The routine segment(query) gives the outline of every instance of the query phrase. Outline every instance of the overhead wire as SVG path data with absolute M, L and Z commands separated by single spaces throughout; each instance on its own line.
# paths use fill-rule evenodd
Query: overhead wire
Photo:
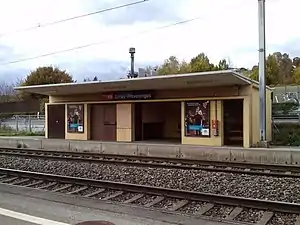
M 111 42 L 132 37 L 136 37 L 137 35 L 141 35 L 158 30 L 165 29 L 175 26 L 188 23 L 197 20 L 201 18 L 200 15 L 199 17 L 195 17 L 190 19 L 184 20 L 174 23 L 145 30 L 135 33 L 132 35 L 121 36 L 116 39 L 112 40 L 111 39 L 109 40 L 91 43 L 89 44 L 78 46 L 72 48 L 64 49 L 39 55 L 25 58 L 17 60 L 1 63 L 0 62 L 0 66 L 1 66 L 18 63 L 22 62 L 36 59 L 50 56 L 64 53 L 82 49 L 86 48 Z
M 137 1 L 125 4 L 112 7 L 104 9 L 99 10 L 92 12 L 71 17 L 70 17 L 63 19 L 45 23 L 41 24 L 40 24 L 26 28 L 13 31 L 6 33 L 4 33 L 0 34 L 0 38 L 14 33 L 24 32 L 40 28 L 48 26 L 56 25 L 57 24 L 67 22 L 73 20 L 98 14 L 102 13 L 119 9 L 128 7 L 139 4 L 144 3 L 149 1 L 151 0 L 140 0 L 138 1 Z

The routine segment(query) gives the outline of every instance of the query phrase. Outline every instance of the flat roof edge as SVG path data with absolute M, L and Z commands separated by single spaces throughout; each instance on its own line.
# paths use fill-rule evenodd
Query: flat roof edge
M 91 84 L 103 83 L 104 84 L 108 83 L 123 82 L 143 80 L 156 80 L 163 79 L 191 77 L 194 76 L 201 75 L 220 74 L 226 74 L 230 73 L 234 74 L 234 70 L 220 70 L 218 71 L 211 71 L 192 73 L 178 74 L 162 75 L 146 77 L 142 77 L 130 79 L 122 79 L 103 81 L 92 81 L 88 82 L 70 83 L 49 84 L 39 85 L 24 86 L 14 87 L 14 90 L 22 90 L 40 88 L 68 86 L 86 85 Z
M 233 74 L 241 79 L 242 79 L 246 81 L 250 83 L 248 84 L 254 84 L 258 86 L 259 89 L 259 82 L 248 77 L 242 74 L 235 71 L 234 70 Z M 271 86 L 266 85 L 266 88 L 270 90 L 274 90 L 274 88 L 269 87 Z

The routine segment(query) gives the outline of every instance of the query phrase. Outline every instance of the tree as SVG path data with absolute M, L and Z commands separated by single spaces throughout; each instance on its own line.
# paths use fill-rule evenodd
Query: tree
M 279 70 L 278 83 L 281 84 L 289 84 L 293 83 L 293 71 L 294 67 L 293 66 L 293 62 L 290 58 L 288 54 L 286 53 L 285 53 L 276 52 L 272 54 L 276 57 L 277 62 L 279 65 Z
M 21 85 L 24 86 L 38 85 L 49 84 L 67 83 L 71 83 L 74 82 L 72 76 L 64 70 L 60 70 L 59 68 L 50 66 L 46 66 L 48 67 L 40 67 L 35 70 L 30 72 L 22 83 Z M 39 99 L 40 101 L 40 110 L 43 114 L 44 111 L 45 105 L 49 100 L 48 97 L 41 95 L 21 92 L 20 95 L 22 99 Z
M 299 67 L 300 65 L 300 57 L 294 57 L 293 60 L 293 66 L 295 67 Z
M 0 102 L 6 102 L 19 100 L 19 95 L 18 97 L 16 90 L 15 92 L 14 87 L 19 86 L 20 82 L 12 83 L 8 83 L 4 81 L 3 81 L 1 82 L 0 83 Z
M 226 59 L 222 59 L 221 61 L 220 59 L 218 66 L 214 69 L 219 70 L 228 70 L 230 66 L 229 65 L 229 64 Z
M 180 69 L 180 64 L 178 58 L 174 56 L 170 56 L 167 60 L 166 59 L 162 65 L 158 67 L 157 71 L 159 75 L 176 74 L 178 74 Z
M 203 53 L 201 53 L 196 56 L 197 57 L 192 58 L 190 64 L 191 68 L 191 72 L 202 72 L 215 70 L 215 68 L 214 64 L 211 64 L 208 57 Z
M 294 72 L 294 80 L 296 84 L 300 84 L 300 66 L 296 68 Z
M 295 83 L 300 84 L 300 77 L 299 73 L 300 61 L 300 57 L 294 57 L 292 60 L 289 55 L 290 54 L 278 52 L 273 53 L 268 55 L 266 59 L 266 85 L 284 85 L 291 84 Z M 180 61 L 176 56 L 172 56 L 165 60 L 163 64 L 158 67 L 157 71 L 159 75 L 176 74 L 211 71 L 222 70 L 227 70 L 231 68 L 230 61 L 225 59 L 221 59 L 218 64 L 214 64 L 210 61 L 208 56 L 204 53 L 200 53 L 189 61 Z M 259 77 L 259 72 L 258 65 L 254 65 L 252 69 L 242 68 L 237 69 L 236 71 L 245 75 L 253 79 L 258 81 Z
M 72 76 L 64 70 L 60 70 L 59 68 L 50 66 L 46 66 L 48 67 L 40 67 L 33 71 L 28 75 L 27 76 L 22 84 L 22 86 L 40 85 L 47 84 L 69 83 L 70 83 L 74 82 Z M 39 99 L 45 97 L 37 94 L 23 94 L 24 99 L 25 98 L 32 98 Z
M 190 73 L 191 71 L 191 67 L 190 63 L 189 63 L 184 60 L 182 62 L 181 61 L 179 65 L 179 69 L 178 73 L 181 74 Z
M 267 57 L 266 64 L 267 82 L 268 85 L 273 84 L 273 85 L 277 85 L 279 83 L 280 77 L 280 65 L 277 60 L 275 56 L 274 55 L 270 55 Z
M 269 85 L 275 85 L 279 83 L 280 69 L 277 59 L 275 55 L 269 55 L 266 60 L 266 84 Z M 259 67 L 254 65 L 250 73 L 250 78 L 254 80 L 259 80 Z

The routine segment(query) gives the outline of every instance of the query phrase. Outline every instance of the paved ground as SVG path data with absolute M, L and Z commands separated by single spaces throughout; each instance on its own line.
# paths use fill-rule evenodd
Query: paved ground
M 5 216 L 1 216 L 0 214 L 0 223 L 4 225 L 37 225 L 32 223 L 31 223 L 20 220 Z
M 25 188 L 13 187 L 9 185 L 4 185 L 0 184 L 0 224 L 11 225 L 31 225 L 35 224 L 50 225 L 64 225 L 75 224 L 83 221 L 92 220 L 102 220 L 109 221 L 117 225 L 189 225 L 194 225 L 198 224 L 205 225 L 226 225 L 226 223 L 212 222 L 200 219 L 183 217 L 179 215 L 173 215 L 155 211 L 127 206 L 115 205 L 107 203 L 103 203 L 98 200 L 92 200 L 70 196 L 63 196 L 59 194 L 54 194 L 43 191 Z

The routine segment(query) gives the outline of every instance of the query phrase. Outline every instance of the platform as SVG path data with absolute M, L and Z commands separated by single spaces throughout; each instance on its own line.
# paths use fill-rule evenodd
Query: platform
M 300 148 L 292 147 L 282 147 L 260 148 L 226 147 L 221 147 L 201 146 L 191 145 L 173 144 L 154 142 L 135 142 L 131 143 L 113 142 L 87 141 L 52 139 L 47 139 L 43 137 L 0 137 L 0 146 L 18 148 L 22 147 L 27 148 L 52 150 L 61 151 L 84 152 L 91 152 L 103 154 L 137 155 L 142 156 L 157 157 L 178 158 L 198 160 L 230 161 L 237 162 L 261 163 L 278 164 L 285 164 L 300 165 Z
M 129 206 L 106 203 L 99 200 L 89 199 L 73 196 L 68 196 L 49 192 L 41 190 L 36 190 L 28 188 L 11 186 L 10 185 L 0 184 L 0 218 L 1 224 L 20 225 L 31 225 L 35 224 L 52 225 L 74 225 L 84 221 L 97 220 L 108 221 L 116 225 L 193 225 L 197 224 L 206 225 L 228 225 L 227 223 L 210 221 L 203 219 L 189 217 L 185 217 L 181 215 L 173 214 L 169 214 L 144 208 L 133 207 Z
M 143 142 L 128 143 L 112 142 L 82 141 L 54 139 L 46 139 L 43 137 L 0 137 L 0 146 L 5 147 L 23 147 L 27 148 L 66 151 L 81 152 L 93 152 L 103 154 L 137 155 L 141 156 L 158 157 L 178 158 L 198 160 L 230 161 L 239 162 L 259 163 L 280 164 L 287 164 L 300 165 L 300 148 L 292 147 L 285 147 L 277 148 L 273 147 L 269 148 L 255 148 L 221 147 L 199 146 L 192 145 L 172 144 L 163 143 Z

